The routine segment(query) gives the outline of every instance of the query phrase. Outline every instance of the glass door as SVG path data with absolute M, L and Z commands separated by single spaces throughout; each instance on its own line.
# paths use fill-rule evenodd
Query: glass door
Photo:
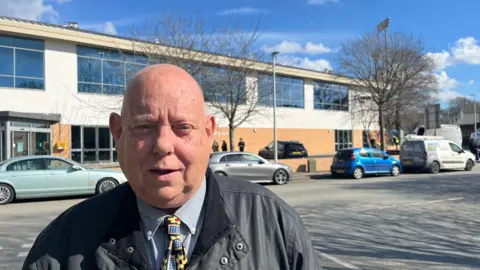
M 49 155 L 50 153 L 50 133 L 36 132 L 32 132 L 31 135 L 31 142 L 30 154 L 33 155 Z
M 26 156 L 28 155 L 29 143 L 29 132 L 19 131 L 12 131 L 12 142 L 11 149 L 12 157 L 17 157 Z

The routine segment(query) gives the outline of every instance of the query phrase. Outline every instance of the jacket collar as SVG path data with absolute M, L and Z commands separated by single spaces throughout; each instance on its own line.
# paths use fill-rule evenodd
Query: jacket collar
M 187 265 L 194 265 L 203 257 L 214 244 L 234 227 L 234 225 L 227 214 L 224 201 L 221 195 L 220 188 L 216 178 L 209 168 L 207 170 L 206 176 L 207 182 L 207 187 L 204 204 L 203 221 L 200 234 L 190 259 Z
M 129 264 L 138 266 L 141 269 L 151 269 L 143 234 L 140 225 L 140 217 L 135 194 L 128 183 L 122 185 L 126 191 L 119 205 L 117 216 L 104 237 L 101 246 L 109 251 L 116 256 L 128 262 Z M 233 229 L 234 225 L 227 214 L 225 206 L 217 180 L 211 170 L 207 168 L 206 177 L 207 185 L 203 209 L 203 222 L 198 240 L 197 241 L 188 264 L 193 265 L 199 261 L 217 241 Z

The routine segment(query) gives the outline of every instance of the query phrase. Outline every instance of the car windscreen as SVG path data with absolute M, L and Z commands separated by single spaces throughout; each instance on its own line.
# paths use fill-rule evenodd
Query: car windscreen
M 351 156 L 353 153 L 353 151 L 351 150 L 339 150 L 335 156 L 335 160 L 338 161 L 346 161 L 350 160 Z

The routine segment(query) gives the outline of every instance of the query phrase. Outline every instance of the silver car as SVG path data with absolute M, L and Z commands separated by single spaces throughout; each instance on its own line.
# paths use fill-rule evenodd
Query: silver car
M 0 163 L 0 205 L 9 203 L 15 199 L 33 198 L 48 197 L 95 194 L 103 193 L 128 180 L 120 170 L 98 170 L 88 169 L 73 161 L 62 157 L 50 156 L 24 156 L 10 159 Z
M 229 177 L 260 183 L 273 183 L 281 185 L 286 183 L 292 179 L 293 173 L 291 167 L 287 165 L 278 163 L 272 163 L 254 154 L 245 152 L 215 152 L 210 155 L 209 166 L 213 173 Z

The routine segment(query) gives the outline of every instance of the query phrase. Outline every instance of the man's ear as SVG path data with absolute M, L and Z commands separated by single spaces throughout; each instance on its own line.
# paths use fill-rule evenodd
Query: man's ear
M 215 115 L 209 115 L 207 116 L 206 127 L 206 133 L 209 139 L 213 139 L 214 134 L 216 127 L 216 120 L 214 116 Z
M 122 133 L 121 116 L 116 113 L 111 113 L 109 119 L 109 125 L 110 131 L 115 141 L 116 145 L 118 145 L 119 140 Z

